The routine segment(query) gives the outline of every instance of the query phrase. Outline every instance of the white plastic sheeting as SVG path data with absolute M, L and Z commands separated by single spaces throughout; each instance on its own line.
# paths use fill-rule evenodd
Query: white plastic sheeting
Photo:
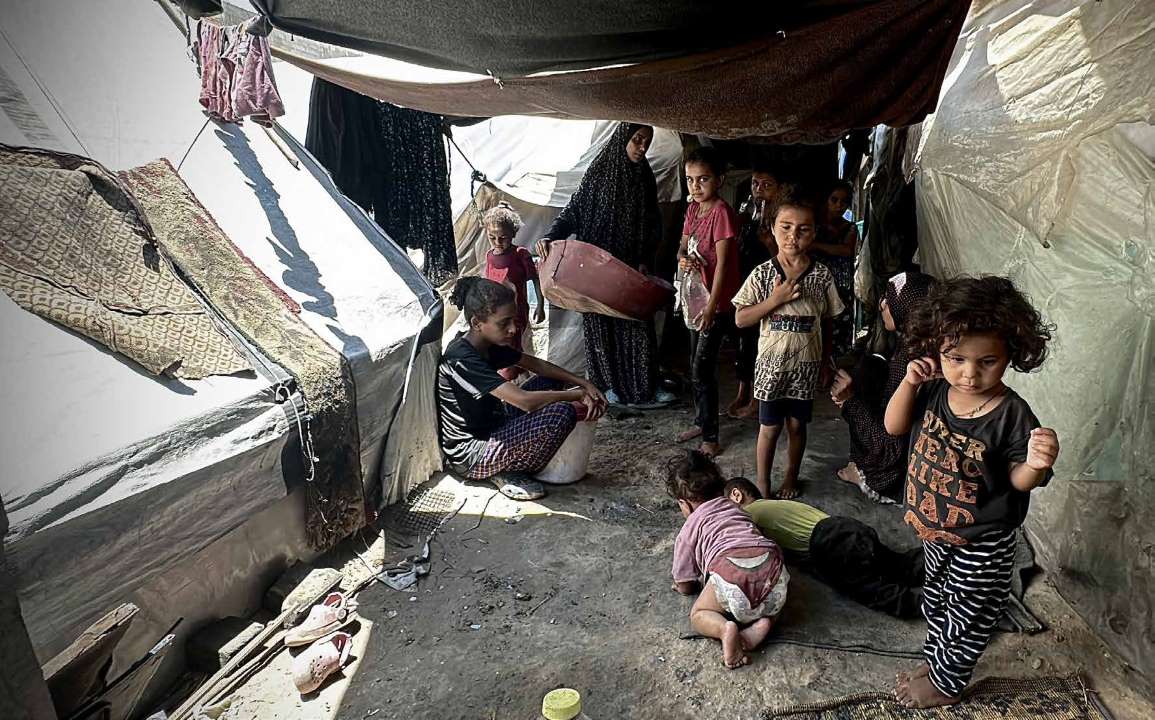
M 916 165 L 921 262 L 938 275 L 991 273 L 1010 276 L 1058 328 L 1052 355 L 1039 373 L 1008 378 L 1046 424 L 1058 429 L 1063 447 L 1054 483 L 1036 494 L 1028 524 L 1040 556 L 1062 592 L 1120 654 L 1136 667 L 1155 673 L 1151 547 L 1155 544 L 1155 480 L 1148 458 L 1155 435 L 1153 360 L 1155 356 L 1155 164 L 1155 71 L 1155 5 L 1145 0 L 1106 0 L 1102 2 L 1032 2 L 1015 0 L 975 8 L 962 34 L 934 115 L 925 122 Z

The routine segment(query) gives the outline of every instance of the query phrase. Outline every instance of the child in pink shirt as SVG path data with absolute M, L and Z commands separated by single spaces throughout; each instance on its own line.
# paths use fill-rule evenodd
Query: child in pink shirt
M 483 215 L 484 228 L 491 247 L 487 254 L 484 277 L 507 286 L 515 291 L 517 311 L 517 333 L 513 342 L 515 349 L 522 351 L 525 331 L 529 325 L 529 309 L 527 285 L 532 282 L 536 298 L 536 304 L 533 323 L 538 324 L 544 320 L 544 301 L 539 282 L 537 271 L 530 253 L 524 248 L 514 246 L 513 241 L 522 224 L 521 218 L 508 203 L 503 201 Z M 520 367 L 512 366 L 498 372 L 504 379 L 512 381 L 521 373 Z
M 699 634 L 721 640 L 724 666 L 732 669 L 749 663 L 747 652 L 756 648 L 764 641 L 785 602 L 789 578 L 780 548 L 761 534 L 749 515 L 723 495 L 725 481 L 711 459 L 699 451 L 688 451 L 669 461 L 666 484 L 668 493 L 676 499 L 686 522 L 675 540 L 672 572 L 675 590 L 686 595 L 701 591 L 691 610 L 690 623 Z

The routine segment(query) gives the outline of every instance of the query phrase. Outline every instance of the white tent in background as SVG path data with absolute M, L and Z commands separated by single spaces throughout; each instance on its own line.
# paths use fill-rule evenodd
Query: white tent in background
M 6 426 L 0 434 L 0 490 L 11 526 L 4 542 L 6 558 L 13 564 L 26 623 L 40 660 L 50 659 L 86 626 L 123 601 L 142 609 L 118 651 L 116 671 L 145 652 L 178 618 L 185 618 L 177 642 L 208 619 L 254 612 L 268 583 L 287 563 L 309 555 L 304 539 L 298 423 L 300 395 L 280 404 L 273 389 L 287 377 L 277 366 L 263 367 L 256 377 L 231 376 L 184 382 L 154 378 L 113 353 L 19 308 L 0 293 L 4 342 L 0 348 L 1 398 Z M 116 172 L 166 157 L 240 250 L 302 308 L 300 317 L 318 336 L 347 359 L 355 383 L 361 469 L 371 497 L 396 498 L 440 467 L 432 389 L 437 343 L 422 344 L 422 329 L 439 323 L 439 299 L 405 254 L 332 186 L 327 175 L 287 135 L 276 140 L 257 126 L 207 124 L 198 102 L 199 80 L 181 31 L 157 3 L 126 0 L 78 5 L 50 12 L 33 0 L 2 0 L 3 38 L 0 44 L 0 142 L 61 150 L 92 157 Z M 184 652 L 172 652 L 161 674 L 169 678 L 178 670 Z M 293 116 L 308 114 L 305 102 L 287 108 Z

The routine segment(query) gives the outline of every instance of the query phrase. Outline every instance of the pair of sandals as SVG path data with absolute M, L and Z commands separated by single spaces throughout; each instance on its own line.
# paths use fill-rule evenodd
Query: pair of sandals
M 294 684 L 302 695 L 313 693 L 332 675 L 347 665 L 352 645 L 352 634 L 340 630 L 357 619 L 357 601 L 346 598 L 341 592 L 332 592 L 319 604 L 314 606 L 301 624 L 287 632 L 284 638 L 285 645 L 289 647 L 310 647 L 292 659 L 292 673 Z

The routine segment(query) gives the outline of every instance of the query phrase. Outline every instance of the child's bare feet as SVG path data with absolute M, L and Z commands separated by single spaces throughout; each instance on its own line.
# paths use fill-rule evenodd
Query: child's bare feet
M 749 663 L 749 659 L 746 655 L 743 640 L 737 624 L 732 621 L 727 621 L 722 633 L 721 640 L 723 651 L 723 661 L 725 666 L 730 669 L 738 668 Z
M 772 627 L 772 621 L 768 618 L 761 618 L 739 632 L 746 651 L 757 649 L 766 638 Z
M 837 477 L 840 479 L 857 487 L 860 483 L 860 478 L 855 463 L 851 462 L 845 467 L 837 471 Z
M 961 698 L 948 696 L 939 691 L 931 681 L 928 674 L 915 675 L 913 674 L 906 683 L 901 680 L 897 683 L 895 695 L 897 700 L 908 708 L 927 708 L 951 705 L 959 702 Z
M 757 401 L 754 400 L 749 403 L 741 406 L 732 411 L 727 413 L 732 419 L 749 419 L 757 417 L 758 407 Z
M 925 676 L 929 674 L 930 668 L 928 663 L 924 662 L 910 670 L 897 673 L 896 680 L 900 682 L 909 682 L 912 678 Z
M 710 458 L 714 458 L 721 454 L 723 449 L 719 442 L 702 442 L 699 447 L 699 452 L 700 452 Z
M 676 443 L 683 443 L 701 436 L 702 432 L 700 427 L 694 426 L 689 429 L 684 431 L 676 436 Z
M 786 500 L 794 499 L 800 496 L 801 492 L 797 486 L 797 481 L 794 479 L 785 479 L 778 491 L 774 494 L 777 499 Z

